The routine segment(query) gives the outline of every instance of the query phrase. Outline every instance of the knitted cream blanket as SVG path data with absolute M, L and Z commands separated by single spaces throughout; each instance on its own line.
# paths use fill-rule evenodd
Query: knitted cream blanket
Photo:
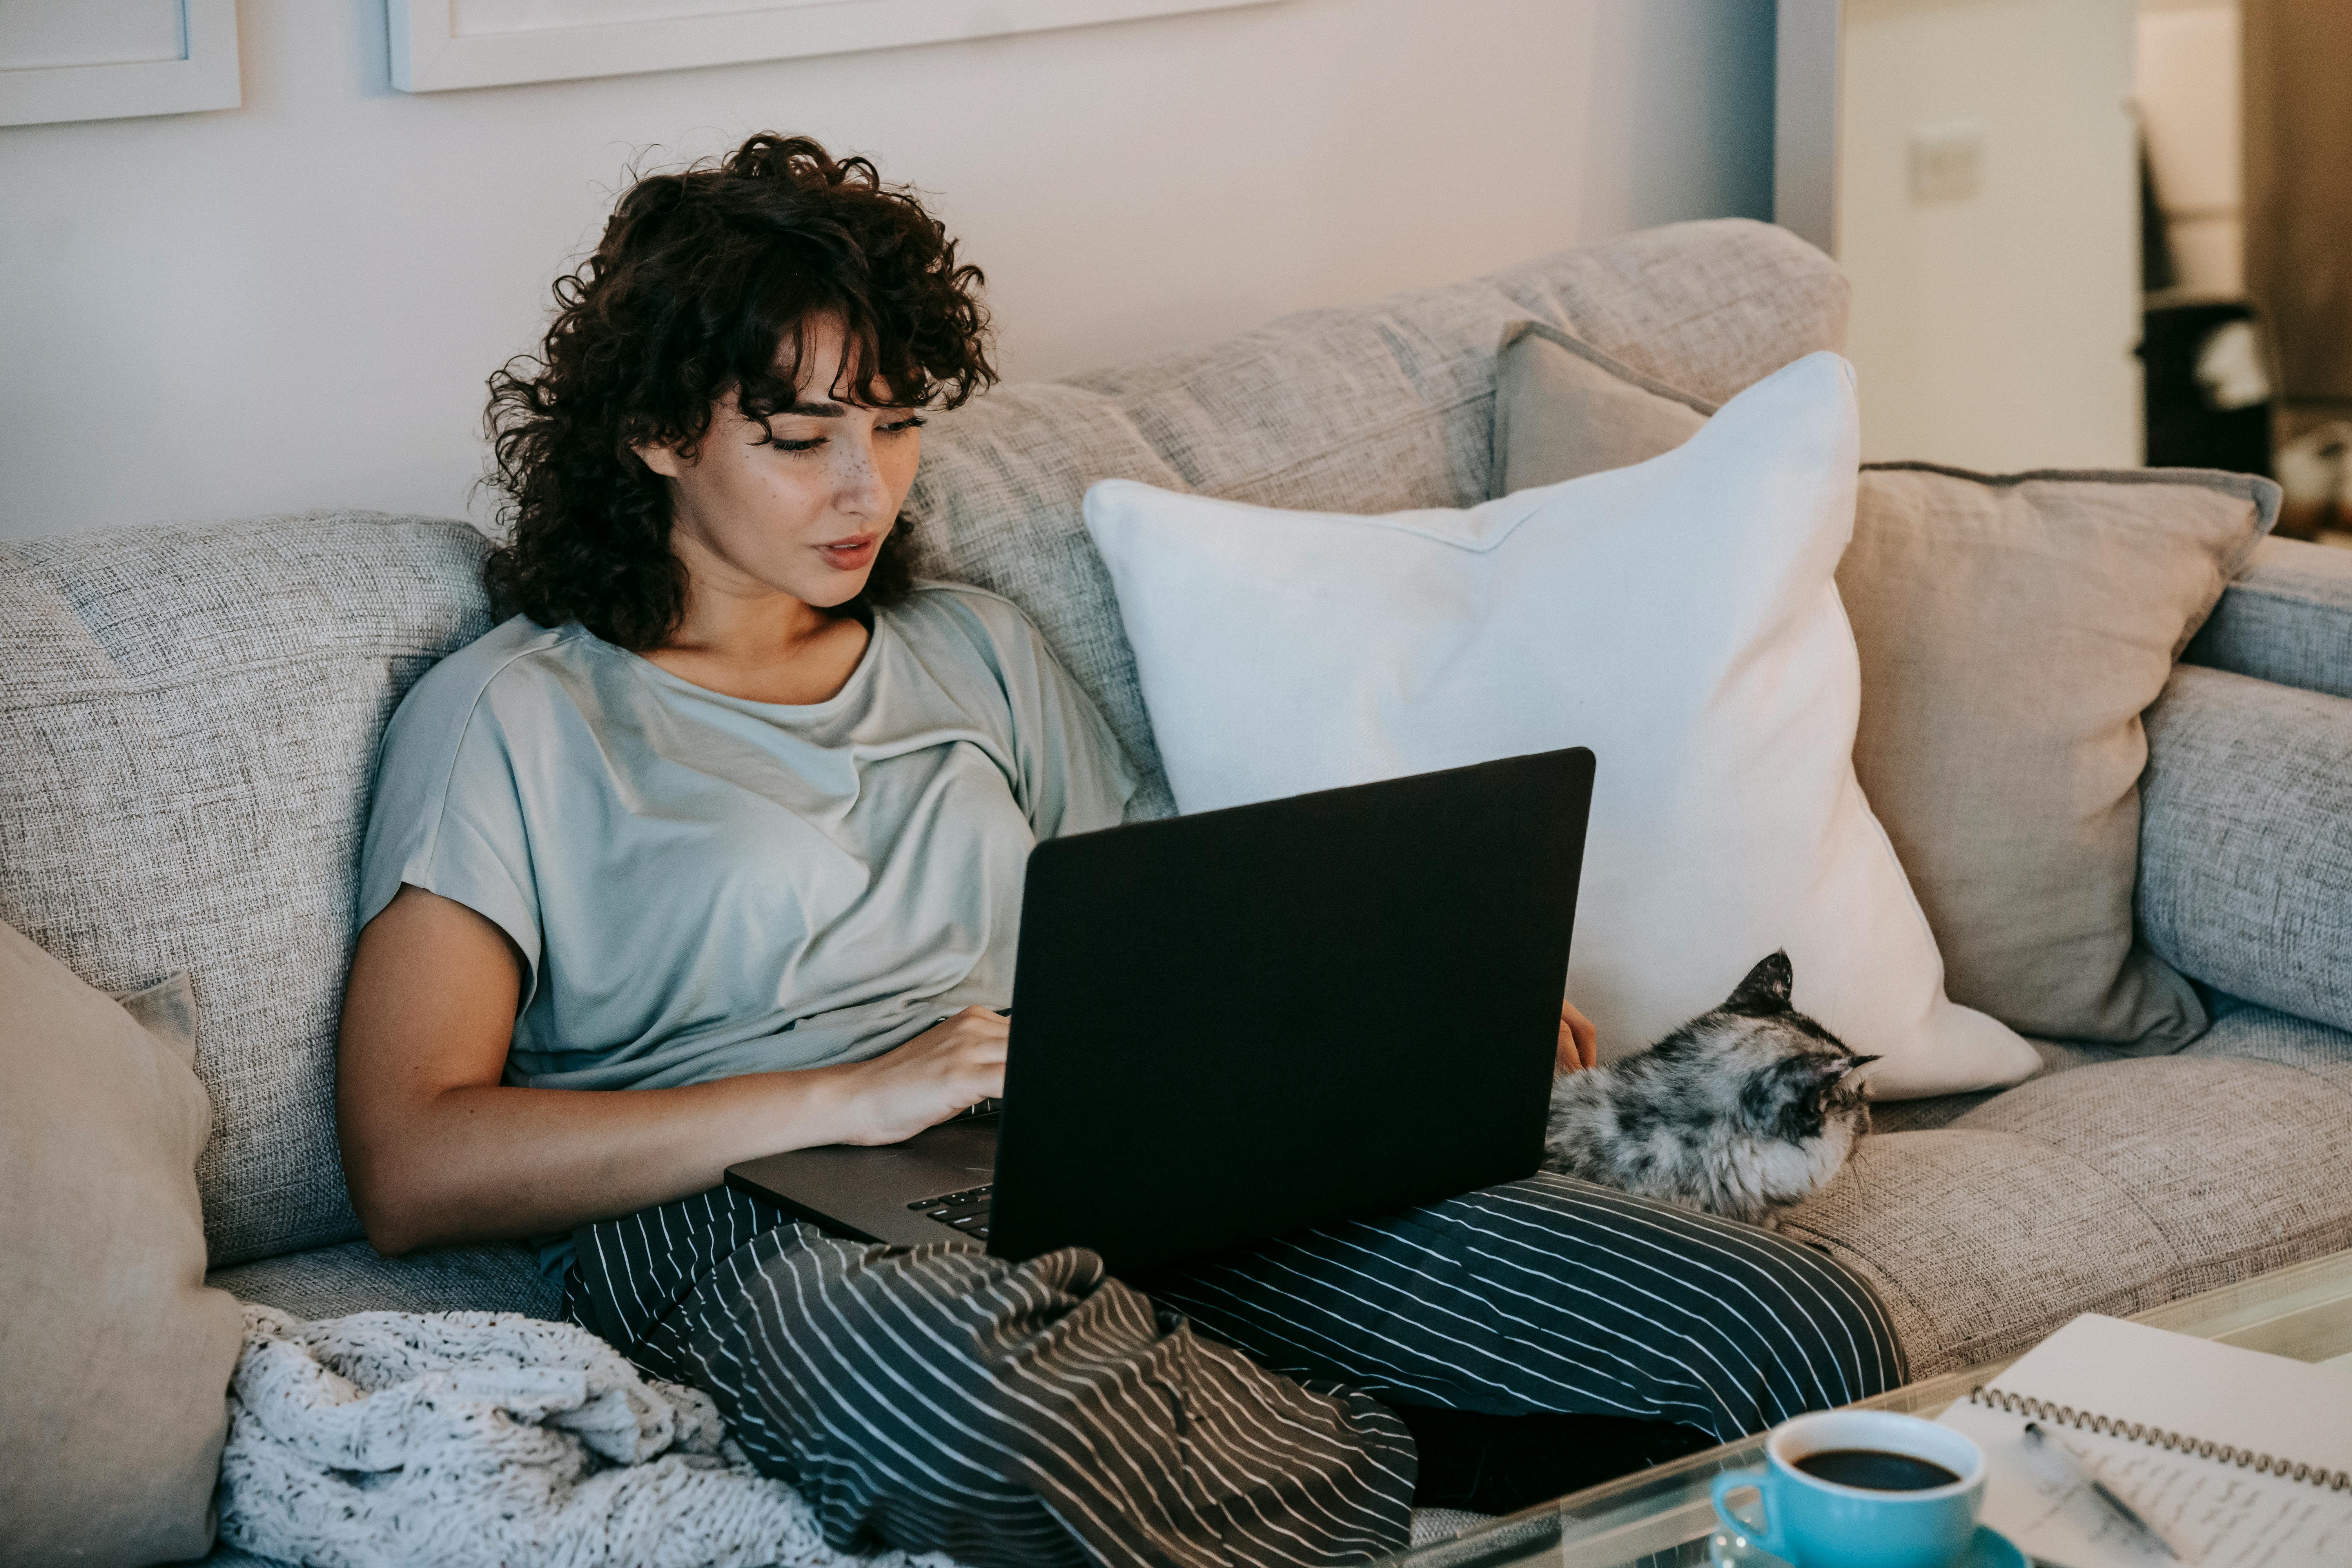
M 233 1380 L 218 1502 L 222 1541 L 253 1553 L 331 1568 L 749 1568 L 954 1567 L 943 1556 L 851 1558 L 826 1547 L 804 1500 L 787 1484 L 757 1474 L 730 1440 L 711 1399 L 698 1391 L 646 1378 L 601 1340 L 578 1327 L 511 1314 L 372 1312 L 313 1323 L 248 1303 L 245 1343 Z

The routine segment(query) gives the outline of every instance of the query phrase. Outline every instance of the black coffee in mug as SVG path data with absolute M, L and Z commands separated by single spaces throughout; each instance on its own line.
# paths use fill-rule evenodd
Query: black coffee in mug
M 1796 1459 L 1793 1467 L 1817 1479 L 1838 1485 L 1881 1491 L 1917 1491 L 1952 1484 L 1961 1478 L 1940 1464 L 1907 1454 L 1878 1449 L 1848 1448 L 1820 1451 Z

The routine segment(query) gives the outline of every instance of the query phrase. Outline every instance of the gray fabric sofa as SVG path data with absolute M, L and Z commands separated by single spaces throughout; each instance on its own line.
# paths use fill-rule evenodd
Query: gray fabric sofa
M 492 1246 L 385 1261 L 362 1242 L 337 1163 L 331 1089 L 336 1010 L 351 943 L 354 863 L 377 737 L 405 687 L 436 658 L 487 629 L 478 535 L 458 521 L 335 513 L 213 524 L 96 531 L 0 545 L 0 914 L 96 985 L 120 990 L 187 969 L 200 1005 L 198 1069 L 214 1100 L 216 1131 L 198 1169 L 215 1284 L 311 1318 L 372 1308 L 557 1310 L 521 1248 Z M 1786 1225 L 1869 1278 L 1892 1309 L 1916 1374 L 2010 1352 L 2079 1310 L 2127 1312 L 2352 1243 L 2352 552 L 2272 542 L 2229 592 L 2152 713 L 2137 902 L 2145 941 L 2215 994 L 2211 1031 L 2179 1055 L 2151 1059 L 2049 1042 L 2049 1074 L 2007 1092 L 1888 1107 L 1846 1174 Z M 929 574 L 980 583 L 1020 602 L 1106 712 L 1147 778 L 1137 814 L 1164 815 L 1170 803 L 1108 584 L 1078 517 L 1085 485 L 1115 476 L 1262 503 L 1361 512 L 1473 503 L 1487 496 L 1496 341 L 1507 321 L 1549 321 L 1668 383 L 1718 402 L 1795 356 L 1840 343 L 1846 285 L 1826 258 L 1775 228 L 1727 220 L 1644 232 L 1448 288 L 1293 317 L 1214 348 L 1061 383 L 1009 386 L 933 423 L 911 511 Z

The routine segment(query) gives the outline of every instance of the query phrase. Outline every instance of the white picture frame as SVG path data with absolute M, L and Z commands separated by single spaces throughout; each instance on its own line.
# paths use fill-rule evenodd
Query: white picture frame
M 1276 3 L 1273 0 L 387 0 L 393 83 L 403 91 L 422 92 L 610 76 L 847 52 Z M 480 13 L 529 14 L 525 25 L 484 25 Z M 633 19 L 607 19 L 634 9 Z
M 241 107 L 242 101 L 236 0 L 178 0 L 184 54 L 181 58 L 98 64 L 0 68 L 0 125 L 25 125 L 170 114 Z

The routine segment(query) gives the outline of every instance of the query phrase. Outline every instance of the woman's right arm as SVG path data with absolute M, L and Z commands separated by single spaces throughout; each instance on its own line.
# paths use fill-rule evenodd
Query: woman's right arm
M 607 1091 L 528 1089 L 501 1082 L 520 994 L 522 962 L 503 931 L 469 907 L 406 885 L 361 933 L 345 996 L 338 1067 L 338 1123 L 347 1179 L 368 1239 L 386 1256 L 426 1246 L 553 1234 L 715 1187 L 729 1165 L 773 1152 L 825 1144 L 896 1142 L 1002 1090 L 1007 1021 L 985 1007 L 970 1008 L 886 1055 L 857 1064 L 739 1077 L 689 1087 Z

